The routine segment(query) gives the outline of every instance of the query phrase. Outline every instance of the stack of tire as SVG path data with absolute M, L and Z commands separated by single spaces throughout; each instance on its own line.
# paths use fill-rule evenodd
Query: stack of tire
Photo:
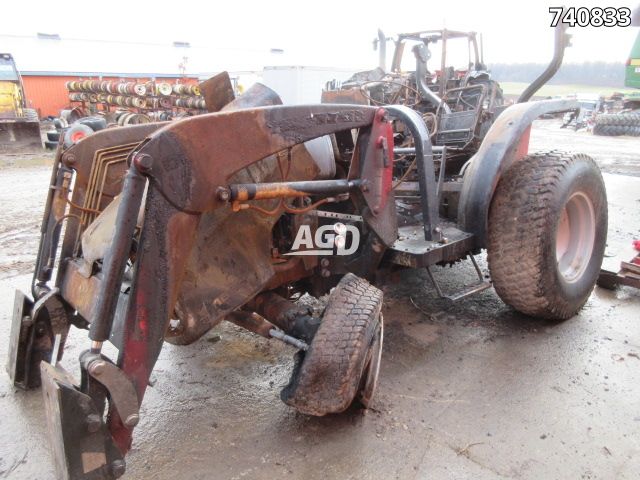
M 107 123 L 105 117 L 95 116 L 81 118 L 68 127 L 58 118 L 54 123 L 56 130 L 47 132 L 47 139 L 45 142 L 45 147 L 52 150 L 57 148 L 59 143 L 62 141 L 64 147 L 68 148 L 81 140 L 97 131 L 101 130 L 107 127 Z
M 593 132 L 595 135 L 610 136 L 620 136 L 624 135 L 633 136 L 640 136 L 640 110 L 633 110 L 633 111 L 610 114 L 601 114 L 596 117 Z
M 116 121 L 117 125 L 122 126 L 142 124 L 151 122 L 151 117 L 145 114 L 134 113 L 127 111 L 121 111 L 116 114 Z
M 99 103 L 121 107 L 130 107 L 149 110 L 161 108 L 162 109 L 171 110 L 175 107 L 193 110 L 200 110 L 203 114 L 206 110 L 206 105 L 198 85 L 188 84 L 172 84 L 165 82 L 155 82 L 151 81 L 142 83 L 117 81 L 78 80 L 65 82 L 69 93 L 69 101 L 74 102 L 88 102 L 94 104 Z

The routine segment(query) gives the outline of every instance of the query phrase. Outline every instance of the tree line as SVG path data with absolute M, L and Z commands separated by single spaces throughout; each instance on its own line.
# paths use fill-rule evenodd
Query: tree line
M 554 77 L 550 80 L 549 84 L 577 84 L 599 86 L 620 87 L 624 86 L 625 67 L 624 63 L 596 61 L 598 62 L 571 63 L 563 64 Z M 547 64 L 531 63 L 513 64 L 501 63 L 489 64 L 489 69 L 496 80 L 503 82 L 530 82 L 546 69 Z

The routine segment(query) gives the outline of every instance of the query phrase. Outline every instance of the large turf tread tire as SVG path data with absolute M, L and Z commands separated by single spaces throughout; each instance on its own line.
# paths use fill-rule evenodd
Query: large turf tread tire
M 607 203 L 605 187 L 599 168 L 591 158 L 582 154 L 571 154 L 554 151 L 530 155 L 512 165 L 500 180 L 492 201 L 489 217 L 488 240 L 488 262 L 495 290 L 504 302 L 526 315 L 546 319 L 563 320 L 574 316 L 587 300 L 594 286 L 599 273 L 606 241 L 607 227 Z M 559 270 L 556 255 L 556 234 L 562 210 L 570 197 L 577 191 L 585 192 L 593 204 L 595 231 L 592 255 L 580 276 L 572 282 L 566 281 Z
M 364 280 L 352 274 L 346 274 L 330 295 L 322 320 L 307 352 L 299 352 L 290 383 L 281 392 L 282 400 L 302 413 L 317 416 L 341 412 L 347 409 L 356 399 L 366 365 L 367 354 L 376 338 L 376 334 L 380 326 L 383 295 L 381 291 Z
M 607 136 L 640 136 L 640 126 L 621 125 L 595 124 L 593 131 L 594 135 Z
M 633 112 L 624 112 L 626 113 L 606 114 L 601 114 L 596 116 L 595 123 L 597 125 L 604 125 L 636 127 L 640 127 L 640 114 Z

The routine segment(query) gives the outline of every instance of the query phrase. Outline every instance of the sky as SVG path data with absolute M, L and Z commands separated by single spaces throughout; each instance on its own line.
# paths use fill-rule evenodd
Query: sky
M 587 0 L 526 1 L 458 0 L 454 1 L 404 0 L 400 2 L 375 0 L 337 2 L 310 0 L 250 0 L 230 2 L 183 2 L 156 0 L 150 3 L 115 0 L 104 2 L 81 2 L 71 8 L 52 8 L 51 0 L 3 3 L 3 17 L 21 19 L 13 23 L 3 22 L 0 34 L 17 35 L 34 35 L 38 32 L 59 34 L 63 38 L 114 40 L 170 44 L 175 41 L 189 42 L 193 46 L 235 49 L 240 56 L 244 52 L 265 52 L 265 66 L 271 61 L 269 50 L 275 48 L 285 50 L 281 56 L 289 64 L 354 68 L 371 68 L 377 64 L 377 54 L 373 51 L 372 42 L 379 27 L 389 36 L 401 32 L 445 28 L 482 32 L 486 63 L 549 62 L 553 48 L 553 32 L 549 25 L 552 17 L 548 10 L 549 6 L 603 6 L 602 2 Z M 636 27 L 586 28 L 571 28 L 573 46 L 566 51 L 565 62 L 601 61 L 626 61 L 633 42 L 640 29 Z M 607 6 L 636 8 L 640 0 L 613 0 Z

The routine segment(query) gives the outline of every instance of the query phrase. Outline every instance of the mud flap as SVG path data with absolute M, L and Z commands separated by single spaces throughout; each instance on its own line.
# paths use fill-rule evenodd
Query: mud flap
M 101 480 L 118 478 L 125 472 L 123 456 L 114 444 L 102 417 L 90 396 L 80 392 L 74 384 L 73 378 L 61 367 L 42 362 L 40 366 L 47 424 L 56 472 L 56 478 L 67 480 Z

